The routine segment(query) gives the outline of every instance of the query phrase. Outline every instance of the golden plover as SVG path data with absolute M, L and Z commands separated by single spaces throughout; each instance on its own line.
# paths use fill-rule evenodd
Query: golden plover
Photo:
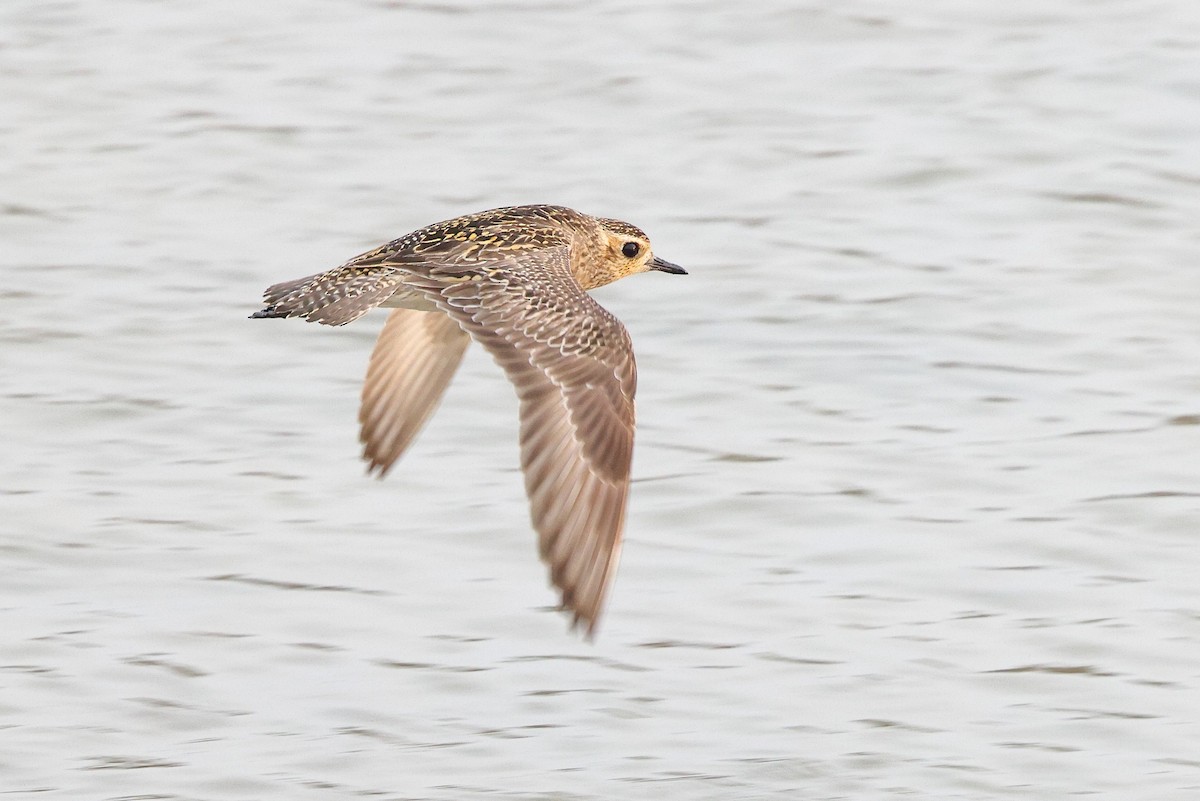
M 252 318 L 300 317 L 330 325 L 348 324 L 376 306 L 393 308 L 370 358 L 359 417 L 365 458 L 380 477 L 390 469 L 435 409 L 472 337 L 488 350 L 516 388 L 520 403 L 521 462 L 541 554 L 576 626 L 582 622 L 592 636 L 618 560 L 628 491 L 635 422 L 636 365 L 625 326 L 584 291 L 649 270 L 685 275 L 684 269 L 656 257 L 644 232 L 629 223 L 586 215 L 561 206 L 532 205 L 494 209 L 430 225 L 358 256 L 327 272 L 273 285 L 264 294 L 266 307 Z

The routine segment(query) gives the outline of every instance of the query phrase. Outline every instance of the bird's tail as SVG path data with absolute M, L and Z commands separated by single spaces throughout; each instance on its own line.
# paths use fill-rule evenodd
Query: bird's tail
M 354 321 L 371 309 L 386 301 L 396 290 L 399 283 L 394 276 L 360 270 L 345 265 L 330 271 L 272 285 L 264 293 L 265 308 L 252 314 L 250 318 L 276 318 L 303 317 L 309 321 L 332 325 L 341 325 Z

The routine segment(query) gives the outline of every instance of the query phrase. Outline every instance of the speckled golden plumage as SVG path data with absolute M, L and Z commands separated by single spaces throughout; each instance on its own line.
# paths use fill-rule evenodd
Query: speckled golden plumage
M 433 224 L 360 255 L 328 272 L 274 285 L 264 292 L 266 307 L 252 317 L 300 317 L 330 325 L 348 324 L 376 306 L 395 308 L 378 339 L 367 374 L 360 413 L 361 435 L 370 470 L 385 474 L 398 459 L 436 407 L 471 338 L 481 343 L 504 369 L 520 397 L 522 467 L 541 552 L 566 609 L 593 634 L 619 556 L 633 444 L 636 371 L 632 346 L 623 325 L 584 291 L 649 269 L 682 274 L 683 269 L 654 257 L 646 234 L 629 223 L 586 215 L 561 206 L 537 205 L 494 209 Z

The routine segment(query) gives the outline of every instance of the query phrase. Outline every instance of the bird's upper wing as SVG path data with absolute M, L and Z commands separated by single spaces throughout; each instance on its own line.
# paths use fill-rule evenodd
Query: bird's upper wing
M 510 252 L 505 258 L 466 266 L 444 265 L 409 275 L 405 283 L 422 291 L 493 355 L 514 385 L 520 399 L 521 457 L 533 524 L 539 535 L 540 550 L 567 609 L 593 633 L 618 559 L 628 491 L 635 422 L 634 402 L 636 371 L 631 343 L 623 325 L 585 292 L 570 273 L 568 246 Z
M 376 342 L 363 388 L 359 419 L 361 426 L 360 435 L 370 470 L 385 474 L 408 446 L 435 409 L 460 363 L 470 340 L 456 321 L 444 313 L 397 309 L 390 315 Z

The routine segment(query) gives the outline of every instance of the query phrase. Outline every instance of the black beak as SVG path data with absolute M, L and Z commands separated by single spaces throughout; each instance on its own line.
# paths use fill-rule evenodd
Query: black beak
M 686 275 L 687 271 L 680 267 L 657 257 L 653 257 L 650 261 L 648 265 L 650 269 L 672 274 Z

